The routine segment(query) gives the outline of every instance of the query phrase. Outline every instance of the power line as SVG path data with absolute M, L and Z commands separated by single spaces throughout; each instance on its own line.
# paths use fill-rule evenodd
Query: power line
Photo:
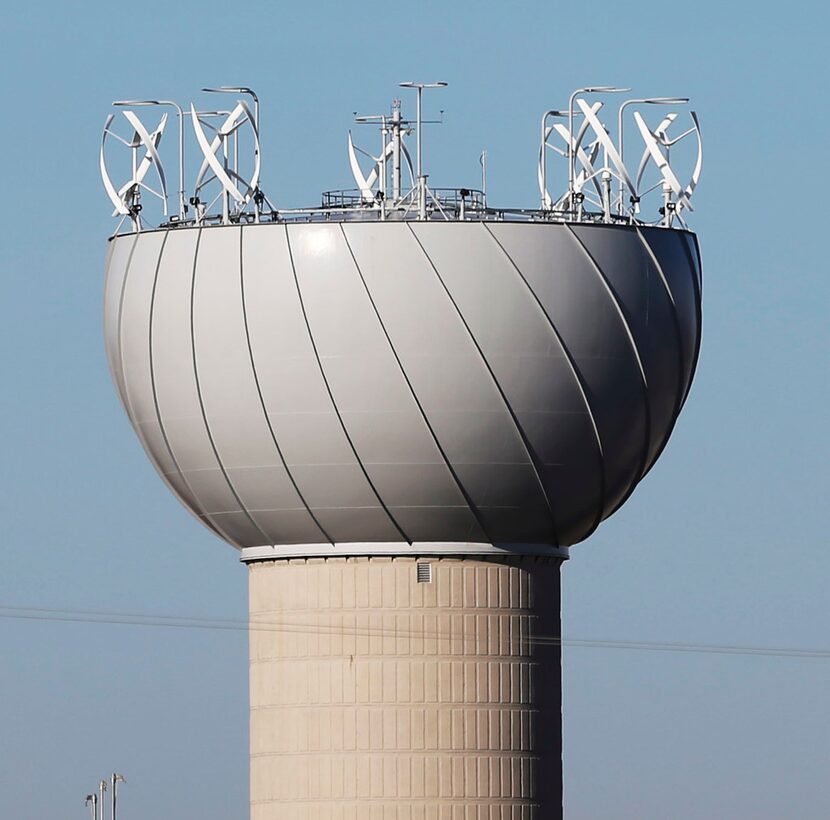
M 272 620 L 255 618 L 252 622 L 229 619 L 213 619 L 191 616 L 179 616 L 97 610 L 78 610 L 0 605 L 0 618 L 60 622 L 95 623 L 111 625 L 121 625 L 226 631 L 263 631 L 286 632 L 313 635 L 337 635 L 356 638 L 407 637 L 453 643 L 474 640 L 469 634 L 443 630 L 431 631 L 423 630 L 387 629 L 374 627 L 325 623 L 311 623 L 293 620 Z M 542 634 L 531 635 L 515 634 L 505 637 L 512 646 L 527 645 L 650 651 L 776 657 L 830 659 L 830 649 L 732 644 L 711 644 L 684 642 L 567 638 Z M 371 615 L 367 609 L 365 616 Z

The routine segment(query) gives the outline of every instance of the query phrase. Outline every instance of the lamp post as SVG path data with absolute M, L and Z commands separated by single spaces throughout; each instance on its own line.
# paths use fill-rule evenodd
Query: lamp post
M 426 190 L 425 177 L 422 172 L 422 118 L 421 114 L 422 106 L 422 93 L 425 88 L 445 88 L 449 84 L 445 82 L 421 83 L 408 81 L 399 83 L 400 87 L 417 89 L 416 108 L 416 172 L 418 180 L 419 200 L 419 218 L 424 220 L 426 207 Z
M 111 820 L 116 820 L 117 790 L 117 783 L 120 782 L 126 783 L 126 780 L 122 774 L 113 773 L 111 776 Z
M 91 820 L 98 820 L 98 814 L 97 809 L 98 797 L 96 793 L 92 793 L 87 795 L 85 801 L 85 805 L 91 805 Z
M 568 111 L 569 133 L 569 144 L 568 149 L 569 163 L 568 167 L 569 173 L 569 205 L 573 208 L 574 195 L 575 171 L 574 155 L 575 151 L 573 132 L 574 104 L 576 97 L 585 93 L 617 93 L 632 90 L 629 88 L 622 88 L 607 86 L 590 87 L 578 88 L 570 95 Z
M 619 152 L 620 160 L 624 168 L 624 141 L 623 114 L 626 107 L 632 104 L 647 104 L 662 105 L 685 104 L 689 102 L 689 98 L 679 97 L 654 97 L 652 98 L 637 98 L 624 101 L 620 106 L 618 112 L 618 128 Z M 619 182 L 619 191 L 618 212 L 621 216 L 623 212 L 624 183 L 622 177 Z
M 185 200 L 184 181 L 184 111 L 179 104 L 171 100 L 124 100 L 113 102 L 113 106 L 120 107 L 165 106 L 170 106 L 176 109 L 178 118 L 179 154 L 179 219 L 184 220 L 187 208 Z
M 98 803 L 100 807 L 100 820 L 105 820 L 105 807 L 104 796 L 107 789 L 107 783 L 105 780 L 101 780 L 99 784 L 99 796 Z

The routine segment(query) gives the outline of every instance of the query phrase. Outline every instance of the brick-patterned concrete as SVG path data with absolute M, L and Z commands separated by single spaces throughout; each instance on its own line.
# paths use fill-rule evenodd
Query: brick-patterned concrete
M 251 820 L 553 820 L 561 816 L 561 722 L 559 558 L 374 558 L 284 560 L 250 564 Z M 417 583 L 416 562 L 432 563 L 432 583 Z

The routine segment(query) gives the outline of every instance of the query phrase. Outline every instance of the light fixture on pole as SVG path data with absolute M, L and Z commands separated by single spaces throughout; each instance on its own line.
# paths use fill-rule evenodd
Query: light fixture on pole
M 99 798 L 98 802 L 100 809 L 100 820 L 105 820 L 105 807 L 104 796 L 107 789 L 107 783 L 105 780 L 101 780 L 99 784 Z
M 117 785 L 119 782 L 126 783 L 126 780 L 123 775 L 114 772 L 111 776 L 111 820 L 116 820 L 117 792 Z
M 685 104 L 689 102 L 689 98 L 683 97 L 654 97 L 652 98 L 635 98 L 624 101 L 620 106 L 618 112 L 618 130 L 619 154 L 620 160 L 624 168 L 624 139 L 623 114 L 626 107 L 632 104 L 645 104 L 662 105 Z M 618 213 L 622 216 L 623 210 L 624 182 L 620 178 L 619 187 Z
M 259 99 L 257 95 L 251 88 L 247 87 L 220 86 L 218 87 L 205 87 L 201 89 L 203 92 L 212 93 L 226 93 L 243 94 L 251 97 L 254 103 L 254 118 L 257 131 L 259 131 L 259 120 L 260 116 Z
M 179 104 L 171 100 L 122 100 L 113 102 L 113 106 L 120 107 L 170 106 L 176 109 L 178 117 L 179 159 L 179 220 L 185 220 L 187 207 L 185 201 L 184 178 L 184 111 Z
M 91 820 L 98 820 L 98 814 L 97 809 L 98 797 L 96 793 L 92 793 L 87 795 L 85 801 L 85 805 L 91 805 Z
M 568 177 L 569 185 L 568 189 L 569 205 L 573 208 L 575 176 L 575 168 L 574 157 L 577 146 L 574 145 L 573 129 L 574 107 L 574 103 L 577 96 L 586 93 L 617 93 L 630 91 L 630 88 L 624 88 L 608 86 L 595 86 L 593 87 L 585 87 L 576 89 L 570 96 L 568 110 L 568 135 L 569 139 L 568 154 L 569 160 L 568 169 L 569 173 Z

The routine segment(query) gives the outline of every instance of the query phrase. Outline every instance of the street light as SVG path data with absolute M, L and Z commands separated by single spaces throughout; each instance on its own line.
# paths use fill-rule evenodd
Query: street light
M 125 100 L 113 102 L 113 106 L 120 107 L 165 106 L 170 106 L 175 108 L 178 116 L 179 132 L 179 219 L 184 220 L 186 213 L 185 195 L 184 186 L 184 131 L 183 127 L 184 115 L 182 107 L 174 101 L 168 100 Z
M 568 111 L 569 133 L 569 139 L 570 143 L 568 152 L 569 156 L 569 197 L 571 208 L 573 208 L 574 186 L 575 177 L 574 148 L 573 143 L 574 141 L 573 132 L 574 103 L 577 96 L 584 93 L 618 93 L 632 90 L 629 88 L 622 88 L 607 86 L 590 87 L 578 88 L 570 95 Z
M 111 820 L 116 820 L 117 789 L 117 783 L 120 782 L 126 783 L 126 780 L 122 774 L 113 773 L 111 776 Z
M 253 90 L 247 87 L 220 86 L 213 88 L 202 88 L 201 91 L 209 93 L 225 93 L 244 94 L 250 96 L 254 103 L 254 116 L 257 133 L 259 131 L 259 98 Z
M 87 795 L 85 801 L 85 805 L 91 805 L 91 816 L 92 820 L 98 820 L 98 816 L 97 809 L 98 798 L 97 794 L 92 793 Z
M 98 801 L 100 808 L 100 820 L 105 820 L 105 809 L 104 794 L 107 789 L 107 783 L 105 780 L 101 780 L 99 784 L 99 801 Z
M 647 104 L 664 105 L 685 104 L 689 102 L 689 98 L 681 97 L 656 97 L 652 98 L 644 98 L 630 99 L 623 102 L 620 106 L 618 112 L 618 127 L 619 151 L 620 160 L 624 169 L 624 141 L 623 114 L 626 107 L 632 104 Z M 620 178 L 619 189 L 618 213 L 622 216 L 623 210 L 624 182 Z

